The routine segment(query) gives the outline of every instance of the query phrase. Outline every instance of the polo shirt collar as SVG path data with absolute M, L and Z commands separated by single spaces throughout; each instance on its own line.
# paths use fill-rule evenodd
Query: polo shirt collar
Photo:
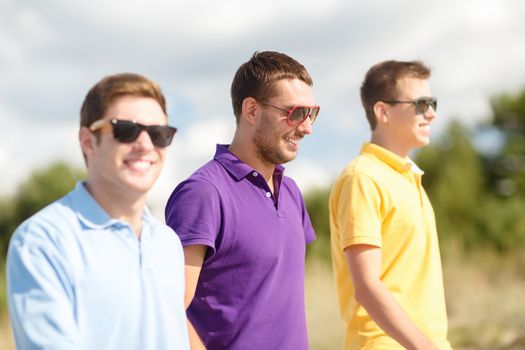
M 216 147 L 216 152 L 214 158 L 217 161 L 237 180 L 241 180 L 254 171 L 254 169 L 242 161 L 238 158 L 228 149 L 229 145 L 217 144 Z M 276 165 L 274 172 L 274 177 L 280 180 L 284 173 L 285 168 L 281 165 Z
M 74 190 L 70 193 L 70 197 L 77 216 L 82 223 L 88 227 L 95 229 L 103 229 L 115 225 L 122 224 L 127 225 L 127 224 L 119 220 L 110 217 L 108 213 L 103 209 L 87 190 L 85 186 L 85 182 L 78 181 Z M 142 218 L 145 222 L 150 222 L 152 218 L 151 212 L 145 206 Z
M 378 145 L 371 143 L 364 143 L 361 149 L 361 154 L 370 154 L 376 157 L 383 162 L 387 164 L 397 171 L 401 173 L 409 171 L 421 176 L 424 172 L 417 166 L 413 160 L 408 157 L 403 158 L 392 152 Z

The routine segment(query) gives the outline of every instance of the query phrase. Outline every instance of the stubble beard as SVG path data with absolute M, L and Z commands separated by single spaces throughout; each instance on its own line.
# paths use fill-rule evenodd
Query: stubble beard
M 295 159 L 295 153 L 291 156 L 284 153 L 280 148 L 283 141 L 281 136 L 276 135 L 275 127 L 270 120 L 270 117 L 263 113 L 261 122 L 254 132 L 254 142 L 257 154 L 260 160 L 271 165 L 283 164 Z

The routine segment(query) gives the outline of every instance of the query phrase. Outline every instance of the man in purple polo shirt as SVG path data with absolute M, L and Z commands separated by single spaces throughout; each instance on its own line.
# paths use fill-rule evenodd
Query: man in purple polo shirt
M 319 112 L 312 93 L 312 80 L 303 65 L 285 54 L 274 52 L 257 52 L 238 69 L 231 86 L 232 105 L 236 119 L 236 132 L 230 145 L 218 145 L 214 159 L 205 164 L 175 189 L 168 201 L 165 214 L 167 223 L 177 232 L 183 244 L 186 262 L 186 303 L 192 349 L 291 349 L 295 350 L 308 349 L 304 297 L 304 268 L 305 246 L 316 238 L 299 189 L 293 180 L 285 176 L 282 164 L 295 158 L 302 138 L 312 133 L 312 125 Z

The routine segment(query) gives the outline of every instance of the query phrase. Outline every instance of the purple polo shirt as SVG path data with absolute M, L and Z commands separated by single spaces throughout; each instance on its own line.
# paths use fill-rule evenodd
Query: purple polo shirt
M 277 166 L 274 173 L 274 185 L 276 196 L 273 196 L 263 176 L 241 161 L 228 150 L 226 145 L 217 145 L 215 157 L 177 186 L 168 201 L 165 213 L 167 222 L 178 234 L 184 246 L 200 244 L 208 247 L 193 301 L 187 311 L 188 317 L 208 349 L 291 349 L 295 350 L 308 349 L 304 296 L 304 278 L 305 246 L 316 238 L 300 191 L 293 180 L 283 175 L 285 167 Z

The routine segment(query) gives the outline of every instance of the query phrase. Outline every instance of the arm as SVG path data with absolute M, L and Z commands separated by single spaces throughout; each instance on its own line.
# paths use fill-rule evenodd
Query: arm
M 375 246 L 363 244 L 353 245 L 346 249 L 345 253 L 349 267 L 352 280 L 355 286 L 355 298 L 367 311 L 373 320 L 390 336 L 406 348 L 409 349 L 438 349 L 413 323 L 405 312 L 380 280 L 381 264 L 381 249 Z
M 204 245 L 192 245 L 184 247 L 185 267 L 185 308 L 187 309 L 191 303 L 194 297 L 200 273 L 206 252 L 207 247 Z M 190 345 L 192 350 L 198 350 L 205 349 L 205 347 L 190 321 L 187 320 Z
M 171 195 L 166 206 L 165 213 L 166 223 L 177 233 L 184 245 L 185 267 L 185 307 L 188 308 L 194 297 L 204 259 L 208 248 L 210 257 L 215 251 L 215 241 L 220 225 L 220 198 L 216 189 L 207 179 L 195 179 L 191 178 L 178 185 Z M 206 349 L 190 321 L 188 319 L 188 330 L 191 349 Z M 205 318 L 205 315 L 198 315 Z
M 26 226 L 13 236 L 9 249 L 7 260 L 7 277 L 9 313 L 15 339 L 18 348 L 29 349 L 51 348 L 56 349 L 71 349 L 79 347 L 77 327 L 74 312 L 74 295 L 68 274 L 68 263 L 55 242 L 50 242 L 45 233 L 37 231 L 23 232 L 28 230 Z

